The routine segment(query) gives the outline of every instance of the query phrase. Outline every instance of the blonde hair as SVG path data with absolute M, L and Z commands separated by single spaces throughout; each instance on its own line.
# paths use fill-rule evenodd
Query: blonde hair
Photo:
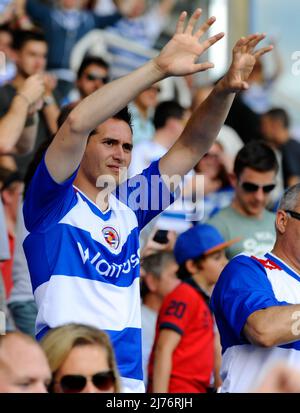
M 113 349 L 109 337 L 105 332 L 90 326 L 72 323 L 50 330 L 43 338 L 40 343 L 46 355 L 53 376 L 53 378 L 68 356 L 70 352 L 74 347 L 82 345 L 97 345 L 106 350 L 109 367 L 113 372 L 115 377 L 115 392 L 120 393 L 121 391 L 120 378 L 116 363 Z

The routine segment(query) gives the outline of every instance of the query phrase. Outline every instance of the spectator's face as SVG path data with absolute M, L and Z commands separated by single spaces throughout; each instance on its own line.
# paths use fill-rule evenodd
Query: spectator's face
M 45 356 L 40 348 L 36 344 L 26 342 L 25 340 L 15 336 L 6 337 L 1 346 L 0 355 L 0 393 L 43 393 L 47 392 L 47 387 L 51 380 L 51 373 Z
M 131 160 L 132 138 L 131 128 L 123 121 L 116 119 L 109 119 L 96 129 L 96 134 L 90 137 L 81 165 L 82 172 L 88 180 L 94 185 L 100 188 L 102 187 L 98 179 L 101 175 L 101 179 L 106 176 L 110 182 L 119 183 L 127 169 Z
M 261 117 L 261 130 L 263 135 L 265 139 L 276 144 L 277 145 L 283 145 L 289 139 L 286 128 L 284 126 L 281 120 L 279 119 L 275 119 L 269 116 L 265 115 Z
M 237 202 L 239 207 L 246 215 L 253 216 L 260 216 L 266 206 L 268 202 L 270 197 L 270 193 L 265 193 L 261 187 L 255 192 L 250 192 L 244 189 L 243 184 L 246 183 L 250 183 L 255 184 L 261 186 L 271 185 L 275 183 L 275 179 L 276 175 L 275 171 L 259 172 L 247 167 L 242 172 L 238 180 L 236 180 L 233 184 L 235 188 L 235 198 Z
M 14 182 L 9 188 L 5 189 L 2 193 L 3 204 L 9 211 L 10 216 L 15 223 L 17 219 L 17 214 L 18 208 L 22 194 L 23 194 L 24 184 L 21 182 Z
M 144 14 L 146 8 L 146 4 L 145 0 L 134 0 L 136 1 L 132 1 L 133 5 L 131 11 L 128 16 L 130 18 L 135 18 L 140 16 Z
M 154 85 L 151 87 L 139 94 L 135 101 L 136 105 L 142 109 L 143 110 L 145 110 L 151 108 L 155 108 L 158 102 L 158 98 L 159 88 Z
M 34 74 L 39 73 L 44 71 L 46 66 L 47 60 L 47 53 L 48 49 L 46 43 L 41 41 L 29 41 L 24 44 L 23 48 L 19 51 L 17 61 L 18 68 L 20 72 L 24 77 L 28 77 Z
M 61 8 L 68 9 L 76 9 L 81 8 L 82 4 L 82 1 L 80 0 L 60 0 L 60 2 L 59 3 Z
M 162 298 L 163 298 L 167 295 L 174 289 L 177 278 L 178 279 L 176 274 L 178 269 L 178 265 L 174 262 L 169 262 L 166 266 L 161 273 L 160 278 L 157 282 L 157 294 Z
M 4 31 L 0 31 L 0 51 L 2 51 L 6 54 L 11 50 L 12 44 L 12 35 L 8 32 Z
M 81 77 L 78 79 L 77 84 L 81 97 L 84 98 L 88 96 L 100 88 L 107 82 L 108 78 L 108 70 L 104 67 L 94 64 L 90 64 L 84 71 Z
M 201 260 L 200 269 L 201 267 L 200 273 L 201 277 L 205 278 L 209 286 L 213 286 L 217 281 L 221 273 L 225 266 L 228 262 L 227 258 L 226 258 L 224 250 L 220 250 L 215 252 L 208 255 L 203 259 Z
M 108 383 L 105 389 L 96 387 L 92 380 L 92 376 L 98 373 L 102 373 L 110 371 L 107 352 L 106 350 L 98 345 L 89 344 L 87 345 L 79 345 L 74 347 L 70 352 L 68 356 L 63 363 L 56 374 L 54 379 L 55 379 L 54 391 L 57 393 L 67 392 L 63 387 L 63 383 L 65 379 L 61 381 L 63 377 L 71 375 L 79 375 L 85 377 L 86 379 L 80 389 L 78 387 L 78 393 L 113 393 L 115 390 L 115 386 L 113 382 Z
M 203 157 L 199 162 L 195 169 L 197 173 L 205 175 L 205 177 L 212 179 L 215 179 L 218 175 L 220 170 L 221 164 L 221 160 L 220 160 L 223 153 L 222 149 L 218 144 L 214 143 L 210 150 Z

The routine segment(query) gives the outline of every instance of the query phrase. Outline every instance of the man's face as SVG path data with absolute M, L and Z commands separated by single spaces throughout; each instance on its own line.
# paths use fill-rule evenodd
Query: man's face
M 88 65 L 77 82 L 77 86 L 79 90 L 82 99 L 88 96 L 104 85 L 107 81 L 108 73 L 108 69 L 104 67 L 94 64 Z
M 8 32 L 4 31 L 0 31 L 0 51 L 2 51 L 6 54 L 10 52 L 11 50 L 12 44 L 13 38 L 12 40 L 12 35 Z
M 37 41 L 33 40 L 25 43 L 22 49 L 18 52 L 17 62 L 18 68 L 21 73 L 24 77 L 28 77 L 34 74 L 44 71 L 46 66 L 47 60 L 47 54 L 48 48 L 46 43 L 42 41 Z
M 60 2 L 59 3 L 61 8 L 66 9 L 77 9 L 81 8 L 82 4 L 82 0 L 60 0 Z
M 263 211 L 269 201 L 270 193 L 265 193 L 262 186 L 266 186 L 274 184 L 276 175 L 275 171 L 259 172 L 247 167 L 242 172 L 238 180 L 234 183 L 235 189 L 235 198 L 239 206 L 247 216 L 259 217 Z M 257 191 L 249 192 L 243 187 L 245 183 L 249 183 L 254 184 L 260 186 Z
M 0 355 L 0 393 L 43 393 L 47 392 L 47 387 L 51 380 L 51 373 L 45 356 L 41 349 L 36 344 L 27 342 L 23 339 L 20 338 L 15 336 L 6 337 L 1 346 Z
M 267 140 L 276 144 L 277 145 L 282 145 L 286 142 L 288 138 L 288 134 L 285 134 L 286 130 L 281 120 L 279 119 L 273 119 L 271 116 L 265 115 L 261 117 L 261 131 L 263 135 Z
M 156 293 L 162 298 L 163 298 L 167 295 L 173 290 L 175 286 L 175 282 L 178 278 L 177 279 L 177 274 L 178 266 L 176 262 L 170 262 L 166 265 L 161 273 L 160 277 L 159 279 L 155 279 L 156 281 Z
M 132 133 L 128 124 L 122 120 L 114 119 L 111 118 L 106 121 L 96 129 L 96 134 L 91 136 L 87 145 L 81 165 L 82 172 L 89 182 L 96 186 L 97 180 L 100 177 L 107 176 L 113 179 L 117 184 L 119 183 L 123 168 L 128 168 L 131 160 L 132 142 Z
M 141 109 L 146 109 L 155 108 L 157 104 L 158 100 L 159 87 L 155 85 L 152 86 L 141 93 L 139 94 L 135 100 L 135 102 L 137 106 L 143 108 Z
M 228 262 L 227 258 L 226 258 L 224 249 L 210 254 L 205 257 L 205 258 L 201 260 L 200 267 L 200 273 L 201 277 L 205 278 L 209 286 L 213 286 L 217 281 L 221 273 Z

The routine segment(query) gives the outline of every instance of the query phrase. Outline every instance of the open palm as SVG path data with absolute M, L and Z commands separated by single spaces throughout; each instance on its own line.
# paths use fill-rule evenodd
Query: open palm
M 201 9 L 197 9 L 193 14 L 186 26 L 186 21 L 187 13 L 185 12 L 181 13 L 177 25 L 175 34 L 163 49 L 155 61 L 160 71 L 165 75 L 181 76 L 207 70 L 215 66 L 211 63 L 207 62 L 203 63 L 196 63 L 199 58 L 205 51 L 222 38 L 224 34 L 220 33 L 200 43 L 199 40 L 209 29 L 214 23 L 216 19 L 212 17 L 205 22 L 198 30 L 194 29 L 202 13 Z
M 243 90 L 248 89 L 249 85 L 248 85 L 247 81 L 253 69 L 256 62 L 260 57 L 266 53 L 270 52 L 273 48 L 273 46 L 270 46 L 255 50 L 255 47 L 265 38 L 265 34 L 253 34 L 246 37 L 242 37 L 236 44 L 233 50 L 233 54 L 232 63 L 226 76 L 226 79 L 228 83 L 228 87 L 233 90 L 231 91 L 237 92 Z

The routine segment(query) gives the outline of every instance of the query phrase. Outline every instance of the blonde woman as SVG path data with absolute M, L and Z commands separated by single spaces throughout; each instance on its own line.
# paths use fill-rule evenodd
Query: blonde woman
M 53 379 L 50 388 L 50 392 L 59 393 L 120 393 L 120 385 L 119 374 L 116 365 L 114 353 L 109 339 L 106 333 L 93 327 L 77 324 L 69 324 L 51 330 L 41 341 L 41 345 L 45 352 L 51 369 Z

